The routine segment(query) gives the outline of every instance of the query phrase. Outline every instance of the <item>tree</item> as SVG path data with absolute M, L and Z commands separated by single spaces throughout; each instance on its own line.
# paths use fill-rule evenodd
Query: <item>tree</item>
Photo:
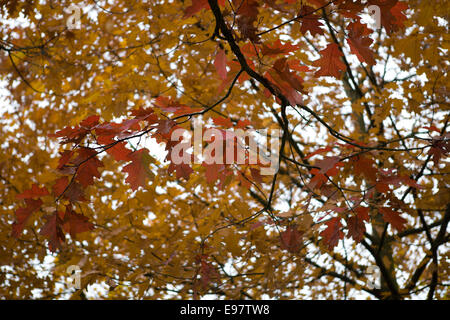
M 4 0 L 0 2 L 0 72 L 4 88 L 0 143 L 0 296 L 7 298 L 86 298 L 83 289 L 96 284 L 105 290 L 87 293 L 105 298 L 198 298 L 208 294 L 227 299 L 373 298 L 377 299 L 448 298 L 448 226 L 450 215 L 448 156 L 450 146 L 446 32 L 448 27 L 445 1 L 349 0 L 264 0 L 102 1 L 28 1 Z M 268 163 L 250 161 L 253 151 L 249 137 L 242 140 L 227 137 L 226 133 L 236 129 L 262 136 L 265 128 L 275 141 L 279 130 L 278 146 L 270 155 L 278 155 L 273 174 L 262 173 Z M 241 151 L 243 162 L 207 161 L 226 157 L 216 150 L 202 158 L 189 149 L 192 141 L 206 148 L 213 145 L 230 147 L 232 155 Z M 194 130 L 200 123 L 205 129 L 217 129 L 209 140 L 172 139 L 176 130 Z M 66 283 L 68 267 L 76 265 L 81 269 L 81 288 L 75 290 Z M 176 161 L 180 149 L 189 161 Z

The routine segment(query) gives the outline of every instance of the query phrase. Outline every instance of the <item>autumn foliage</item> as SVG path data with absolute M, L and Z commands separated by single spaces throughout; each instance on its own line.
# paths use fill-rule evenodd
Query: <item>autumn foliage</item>
M 214 297 L 228 299 L 330 299 L 367 298 L 375 299 L 448 298 L 450 194 L 448 157 L 450 150 L 448 87 L 448 21 L 446 1 L 350 0 L 282 0 L 86 1 L 32 1 L 0 0 L 0 55 L 1 103 L 0 118 L 0 298 L 121 298 L 150 299 Z M 280 132 L 275 173 L 265 174 L 266 161 L 251 162 L 255 151 L 227 135 L 232 130 L 248 130 L 261 135 L 266 128 L 269 133 Z M 215 143 L 228 148 L 235 158 L 242 151 L 242 162 L 228 162 L 225 154 L 210 154 L 225 161 L 211 162 L 188 148 L 199 142 L 205 149 Z M 82 269 L 82 288 L 74 289 L 64 284 L 69 265 Z M 173 138 L 178 129 L 193 132 L 201 124 L 200 134 L 214 127 L 213 138 Z M 68 27 L 67 20 L 74 18 L 64 9 L 72 5 L 80 9 L 79 28 Z M 180 149 L 189 150 L 186 163 L 177 161 Z

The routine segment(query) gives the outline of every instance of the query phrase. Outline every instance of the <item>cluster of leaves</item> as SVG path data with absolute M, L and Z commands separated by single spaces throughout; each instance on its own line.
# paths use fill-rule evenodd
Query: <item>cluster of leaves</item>
M 0 264 L 16 270 L 17 279 L 10 274 L 5 279 L 20 297 L 32 296 L 32 286 L 42 288 L 43 296 L 54 297 L 56 282 L 68 265 L 77 264 L 84 270 L 83 286 L 112 282 L 108 296 L 158 297 L 198 297 L 208 292 L 228 298 L 297 297 L 304 295 L 302 288 L 309 288 L 308 297 L 345 297 L 362 291 L 377 298 L 410 298 L 428 288 L 428 297 L 445 297 L 445 266 L 440 247 L 450 240 L 446 232 L 450 217 L 447 163 L 450 146 L 447 80 L 443 23 L 440 17 L 446 2 L 382 0 L 231 0 L 196 0 L 172 3 L 167 1 L 134 4 L 123 1 L 95 1 L 91 8 L 97 15 L 82 15 L 81 30 L 68 30 L 62 13 L 64 4 L 0 1 L 0 14 L 12 20 L 22 14 L 29 23 L 0 30 L 0 73 L 6 83 L 11 109 L 4 112 L 2 123 L 0 174 L 3 207 Z M 250 150 L 246 149 L 244 164 L 209 163 L 206 158 L 195 164 L 173 162 L 174 152 L 187 146 L 185 140 L 172 141 L 174 129 L 192 129 L 194 119 L 218 129 L 211 143 L 219 141 L 238 153 L 239 141 L 227 140 L 226 129 L 270 128 L 282 130 L 278 172 L 271 176 L 260 175 L 261 163 L 249 164 Z M 44 260 L 47 255 L 41 236 L 47 239 L 49 250 L 58 256 L 51 277 L 25 282 L 32 259 Z M 369 6 L 378 6 L 382 30 L 372 30 L 363 20 Z M 375 264 L 381 272 L 379 289 L 370 287 L 370 275 L 365 273 L 368 264 Z M 165 158 L 159 160 L 151 146 L 158 146 Z M 399 269 L 409 277 L 405 281 L 397 277 Z M 89 1 L 72 1 L 84 9 Z

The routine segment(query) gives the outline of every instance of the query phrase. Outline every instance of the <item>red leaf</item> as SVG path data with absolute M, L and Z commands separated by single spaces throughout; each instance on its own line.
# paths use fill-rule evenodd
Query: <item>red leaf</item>
M 380 9 L 381 19 L 381 23 L 386 30 L 387 34 L 391 34 L 396 31 L 403 27 L 403 23 L 406 19 L 406 16 L 401 12 L 408 8 L 407 4 L 403 2 L 399 2 L 398 0 L 369 0 L 369 5 L 377 5 Z
M 52 252 L 54 252 L 61 247 L 65 240 L 65 236 L 63 231 L 61 227 L 62 225 L 62 221 L 60 217 L 60 213 L 56 212 L 52 215 L 48 215 L 44 217 L 47 221 L 45 225 L 41 228 L 40 234 L 48 238 L 48 242 L 49 248 Z
M 21 194 L 17 194 L 16 197 L 18 199 L 25 199 L 38 198 L 44 196 L 49 195 L 49 193 L 47 189 L 45 187 L 41 188 L 36 184 L 33 184 L 31 188 L 31 189 L 26 190 L 22 193 Z
M 80 182 L 83 187 L 86 187 L 94 183 L 94 177 L 100 178 L 100 174 L 98 170 L 99 167 L 103 167 L 103 162 L 99 160 L 96 156 L 97 152 L 93 149 L 83 147 L 78 149 L 78 156 L 75 160 L 75 164 L 78 168 L 76 175 L 76 179 Z
M 448 156 L 446 155 L 450 153 L 450 133 L 445 134 L 445 135 L 433 138 L 433 142 L 428 154 L 431 155 L 435 166 L 437 166 L 441 160 L 442 156 Z
M 281 248 L 286 250 L 292 253 L 297 253 L 301 248 L 303 244 L 302 237 L 303 233 L 299 232 L 295 225 L 291 226 L 289 226 L 285 231 L 280 234 L 281 246 Z
M 324 148 L 319 148 L 319 149 L 311 153 L 307 156 L 306 155 L 305 159 L 308 159 L 314 156 L 315 155 L 320 154 L 326 152 L 328 152 L 332 150 L 332 147 L 328 146 Z
M 192 0 L 192 5 L 185 9 L 183 18 L 187 18 L 192 16 L 194 15 L 203 9 L 205 9 L 209 8 L 209 5 L 208 0 Z
M 319 234 L 322 236 L 325 243 L 328 247 L 329 250 L 333 250 L 333 248 L 337 245 L 339 240 L 344 238 L 344 234 L 341 229 L 342 227 L 341 221 L 340 223 L 341 218 L 337 217 L 335 217 L 326 222 L 327 228 Z
M 12 228 L 12 236 L 18 238 L 21 234 L 24 228 L 26 223 L 33 212 L 39 210 L 43 203 L 42 200 L 26 199 L 25 198 L 26 207 L 17 209 L 15 213 L 16 215 L 16 221 L 13 223 Z
M 70 237 L 75 237 L 76 234 L 88 231 L 93 229 L 94 225 L 89 221 L 88 217 L 84 216 L 73 211 L 70 207 L 66 207 L 66 211 L 64 215 L 63 226 L 64 230 L 72 236 Z
M 236 128 L 245 129 L 246 127 L 251 125 L 251 124 L 250 120 L 239 120 L 237 124 L 236 123 Z
M 369 212 L 369 208 L 365 207 L 358 207 L 354 209 L 359 220 L 366 221 L 368 222 L 370 219 Z
M 113 136 L 124 137 L 129 135 L 135 132 L 141 130 L 139 125 L 140 119 L 136 118 L 132 119 L 125 120 L 120 123 L 104 123 L 95 127 L 95 131 L 98 137 L 103 136 Z
M 199 273 L 201 278 L 201 282 L 203 289 L 206 289 L 211 281 L 218 278 L 220 276 L 219 275 L 216 269 L 211 263 L 207 261 L 208 256 L 204 255 L 202 255 L 197 257 L 197 263 L 200 263 Z
M 262 177 L 261 173 L 260 175 L 260 170 L 255 168 L 250 168 L 250 171 L 253 181 L 260 184 L 263 182 Z
M 371 38 L 365 36 L 368 32 L 369 29 L 364 25 L 357 21 L 349 24 L 346 30 L 349 30 L 347 42 L 350 46 L 351 52 L 357 56 L 360 62 L 365 62 L 369 65 L 375 65 L 376 63 L 371 50 L 369 48 L 373 41 Z
M 75 152 L 68 150 L 66 150 L 61 153 L 61 157 L 58 163 L 58 165 L 57 169 L 62 169 L 70 160 L 74 153 Z
M 233 121 L 232 123 L 231 119 L 222 117 L 215 117 L 217 118 L 213 118 L 213 120 L 214 124 L 218 126 L 222 126 L 226 128 L 230 128 L 233 127 Z
M 123 168 L 122 172 L 128 172 L 128 176 L 125 181 L 130 184 L 132 190 L 136 190 L 140 187 L 144 187 L 146 180 L 154 177 L 154 175 L 150 168 L 150 163 L 153 162 L 152 158 L 150 157 L 148 149 L 144 148 L 128 154 L 132 162 Z
M 258 52 L 260 52 L 259 47 L 255 46 L 253 43 L 249 42 L 241 47 L 241 52 L 246 56 L 250 58 L 255 57 L 256 57 Z M 239 65 L 240 67 L 240 64 Z
M 314 75 L 318 77 L 323 76 L 333 76 L 339 80 L 341 75 L 340 71 L 346 71 L 346 65 L 340 60 L 343 54 L 340 50 L 338 45 L 335 43 L 329 43 L 327 48 L 321 51 L 321 58 L 313 62 L 313 65 L 321 68 Z
M 266 56 L 270 56 L 282 54 L 286 54 L 297 50 L 300 48 L 296 45 L 292 45 L 289 41 L 285 44 L 283 45 L 279 39 L 278 40 L 271 44 L 263 44 L 262 47 L 261 53 Z
M 187 18 L 192 16 L 204 9 L 209 9 L 209 5 L 208 0 L 192 0 L 192 5 L 185 9 L 183 18 Z M 225 2 L 225 0 L 218 0 L 218 4 L 221 6 L 223 6 Z
M 132 151 L 126 148 L 126 142 L 118 142 L 113 139 L 113 136 L 102 136 L 98 137 L 97 142 L 106 146 L 106 152 L 111 155 L 114 159 L 116 161 L 130 161 L 129 157 L 128 156 Z M 111 144 L 116 143 L 113 145 Z
M 69 181 L 68 177 L 62 177 L 58 179 L 57 179 L 54 185 L 53 186 L 53 194 L 57 197 L 61 196 L 61 195 L 64 191 L 63 197 L 67 199 L 72 202 L 81 201 L 87 201 L 84 197 L 84 193 L 82 188 L 81 185 L 74 181 L 73 180 L 69 187 L 68 185 Z
M 319 17 L 319 16 L 312 13 L 316 10 L 310 6 L 304 5 L 301 9 L 299 13 L 299 15 L 303 15 L 303 19 L 301 17 L 302 25 L 300 30 L 302 34 L 306 34 L 308 30 L 312 36 L 315 36 L 316 34 L 323 35 L 324 33 L 323 29 L 319 28 L 323 25 L 322 23 L 318 21 Z
M 430 126 L 424 127 L 422 128 L 426 129 L 430 131 L 433 131 L 439 133 L 440 133 L 440 131 L 436 126 L 432 125 Z
M 214 62 L 214 65 L 216 69 L 217 73 L 222 80 L 228 79 L 227 78 L 227 70 L 226 65 L 227 67 L 227 61 L 226 57 L 225 50 L 221 49 L 219 49 Z
M 389 185 L 385 183 L 383 183 L 377 182 L 375 186 L 377 191 L 381 193 L 387 193 L 390 189 L 389 190 Z
M 140 120 L 144 120 L 148 122 L 149 123 L 154 123 L 158 118 L 157 116 L 151 108 L 147 108 L 145 109 L 141 107 L 141 108 L 133 110 L 131 113 L 131 114 L 136 117 L 134 118 Z
M 60 144 L 64 144 L 72 142 L 77 144 L 88 134 L 91 129 L 95 128 L 98 124 L 99 116 L 90 116 L 81 122 L 80 125 L 73 128 L 67 127 L 59 131 L 54 134 L 49 134 L 49 137 L 59 137 L 64 139 Z
M 381 214 L 382 214 L 384 220 L 392 225 L 397 231 L 402 231 L 405 227 L 406 222 L 407 224 L 407 220 L 401 217 L 399 213 L 387 207 L 384 207 L 379 209 Z
M 308 183 L 308 188 L 311 189 L 319 188 L 325 183 L 329 180 L 328 179 L 325 175 L 320 173 L 318 169 L 314 168 L 309 172 L 314 175 L 309 184 Z
M 93 128 L 99 124 L 99 122 L 100 116 L 96 115 L 93 115 L 83 120 L 80 124 L 81 127 L 86 129 L 89 130 Z
M 249 39 L 255 43 L 259 42 L 259 38 L 256 33 L 257 33 L 257 28 L 253 25 L 257 21 L 260 2 L 257 0 L 244 0 L 246 1 L 238 0 L 233 0 L 233 4 L 236 9 L 237 18 L 236 20 L 241 36 L 242 40 Z
M 282 92 L 286 97 L 289 101 L 290 105 L 294 106 L 298 104 L 303 104 L 303 97 L 298 93 L 303 91 L 302 79 L 293 72 L 289 70 L 289 65 L 286 58 L 281 58 L 276 61 L 273 66 L 274 67 L 269 70 L 269 74 L 266 75 L 269 80 L 279 87 Z
M 319 167 L 321 169 L 320 172 L 321 174 L 325 174 L 331 169 L 335 168 L 338 163 L 339 163 L 341 157 L 335 156 L 332 157 L 326 157 L 326 158 L 322 160 L 318 160 L 315 162 L 315 166 Z
M 129 155 L 132 151 L 126 148 L 126 143 L 124 142 L 119 142 L 112 147 L 107 149 L 106 152 L 112 156 L 117 161 L 128 161 L 130 160 Z
M 176 122 L 172 120 L 168 119 L 169 120 L 161 120 L 157 121 L 156 131 L 154 137 L 156 138 L 158 142 L 160 142 L 157 136 L 155 137 L 155 135 L 160 135 L 161 137 L 165 139 L 170 140 L 171 136 L 171 132 L 176 128 Z
M 168 169 L 168 172 L 171 173 L 174 171 L 176 171 L 176 175 L 177 179 L 179 179 L 183 178 L 187 180 L 189 180 L 190 174 L 194 173 L 193 172 L 193 170 L 189 164 L 182 163 L 178 164 L 173 164 L 175 163 L 171 162 Z
M 373 164 L 375 164 L 373 160 L 367 157 L 361 155 L 353 158 L 352 157 L 353 163 L 353 167 L 355 176 L 364 175 L 369 181 L 374 182 L 376 179 L 376 175 L 377 171 Z
M 366 229 L 365 226 L 364 222 L 357 216 L 355 217 L 351 217 L 347 220 L 348 234 L 350 236 L 358 243 L 359 242 L 363 239 L 364 233 Z
M 206 168 L 205 173 L 207 183 L 214 183 L 218 180 L 220 180 L 220 186 L 224 186 L 227 176 L 231 175 L 232 171 L 228 170 L 224 164 L 219 164 L 215 163 L 209 164 L 203 161 L 202 166 Z

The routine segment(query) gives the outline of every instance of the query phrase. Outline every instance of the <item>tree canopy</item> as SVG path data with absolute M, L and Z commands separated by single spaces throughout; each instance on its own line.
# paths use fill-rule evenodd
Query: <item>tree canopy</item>
M 195 299 L 203 297 L 226 299 L 390 299 L 448 299 L 450 194 L 449 160 L 450 147 L 448 85 L 448 1 L 410 0 L 153 0 L 143 1 L 105 0 L 37 1 L 0 0 L 0 133 L 0 298 L 72 298 Z M 213 145 L 230 147 L 232 157 L 241 151 L 242 161 L 230 161 L 216 149 L 206 157 L 190 147 L 196 144 L 206 150 Z M 269 174 L 267 160 L 250 161 L 265 143 L 273 148 L 265 157 L 276 156 Z M 72 288 L 66 281 L 70 265 L 81 269 L 81 288 Z M 241 140 L 228 137 L 225 133 L 238 130 L 253 134 Z M 177 130 L 195 134 L 174 137 Z M 188 161 L 177 161 L 180 149 Z M 201 134 L 216 129 L 209 139 Z

